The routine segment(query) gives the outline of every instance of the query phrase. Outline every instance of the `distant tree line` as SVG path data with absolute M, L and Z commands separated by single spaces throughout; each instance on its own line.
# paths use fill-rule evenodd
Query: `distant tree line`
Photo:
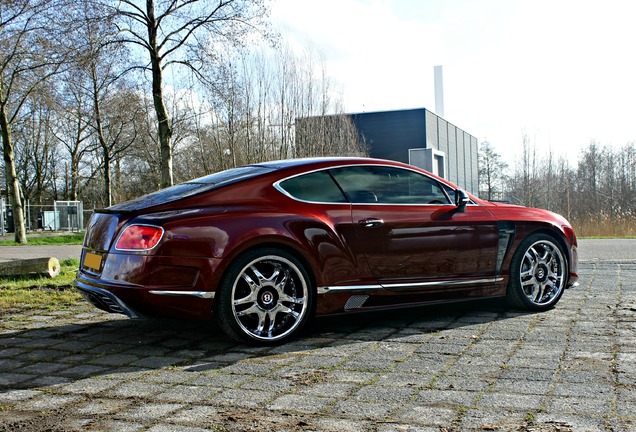
M 548 209 L 563 215 L 573 223 L 578 235 L 595 236 L 636 236 L 636 149 L 636 143 L 632 142 L 618 148 L 603 145 L 594 141 L 579 151 L 578 160 L 573 161 L 563 156 L 556 156 L 551 150 L 544 154 L 539 154 L 536 146 L 525 135 L 522 139 L 522 153 L 518 161 L 510 168 L 489 142 L 480 144 L 480 196 L 486 199 L 500 199 L 517 204 Z
M 299 56 L 269 30 L 265 0 L 84 0 L 3 0 L 0 4 L 0 127 L 4 155 L 3 186 L 15 219 L 16 241 L 26 242 L 24 217 L 37 217 L 25 212 L 25 202 L 37 206 L 57 200 L 81 200 L 87 209 L 105 207 L 181 181 L 242 164 L 292 157 L 366 153 L 352 123 L 345 118 L 337 121 L 312 122 L 312 129 L 303 131 L 303 136 L 329 145 L 295 147 L 296 119 L 343 112 L 342 102 L 318 54 L 309 49 Z

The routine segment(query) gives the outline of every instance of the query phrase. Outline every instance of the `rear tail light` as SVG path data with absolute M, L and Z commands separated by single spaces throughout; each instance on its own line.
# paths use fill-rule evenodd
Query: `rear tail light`
M 161 227 L 149 225 L 131 225 L 125 229 L 123 233 L 120 236 L 115 247 L 118 250 L 131 250 L 135 251 L 142 250 L 149 250 L 155 247 L 162 238 L 164 231 Z

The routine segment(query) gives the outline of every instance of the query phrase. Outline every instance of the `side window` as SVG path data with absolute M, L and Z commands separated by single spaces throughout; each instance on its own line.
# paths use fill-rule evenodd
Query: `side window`
M 395 167 L 373 166 L 366 166 L 362 167 L 349 167 L 331 170 L 332 174 L 347 196 L 353 203 L 417 204 L 451 204 L 449 198 L 440 184 L 436 180 L 414 171 Z
M 278 184 L 278 188 L 282 190 L 294 198 L 299 200 L 312 202 L 327 203 L 346 203 L 347 201 L 333 179 L 327 171 L 320 171 L 303 175 L 284 180 Z

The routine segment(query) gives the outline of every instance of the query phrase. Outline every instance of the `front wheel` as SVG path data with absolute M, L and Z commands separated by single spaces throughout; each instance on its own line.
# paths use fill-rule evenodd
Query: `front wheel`
M 215 311 L 217 321 L 222 330 L 234 339 L 264 345 L 277 343 L 288 339 L 298 333 L 308 320 L 313 310 L 313 301 L 314 297 L 311 283 L 307 273 L 303 266 L 297 259 L 287 252 L 272 248 L 264 248 L 246 253 L 231 264 L 217 292 Z
M 552 237 L 544 234 L 534 234 L 523 240 L 512 258 L 510 273 L 510 281 L 507 297 L 510 304 L 517 308 L 536 311 L 543 311 L 552 308 L 560 299 L 566 286 L 568 275 L 568 267 L 563 250 Z

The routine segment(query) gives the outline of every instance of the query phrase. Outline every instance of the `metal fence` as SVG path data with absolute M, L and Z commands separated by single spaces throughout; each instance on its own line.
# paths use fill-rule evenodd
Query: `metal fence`
M 33 205 L 27 202 L 25 206 L 25 227 L 27 231 L 61 231 L 78 232 L 84 230 L 85 218 L 85 214 L 82 201 L 54 201 L 52 205 Z M 6 205 L 5 199 L 3 197 L 0 202 L 0 234 L 4 236 L 6 232 L 14 232 L 15 228 L 12 208 Z

